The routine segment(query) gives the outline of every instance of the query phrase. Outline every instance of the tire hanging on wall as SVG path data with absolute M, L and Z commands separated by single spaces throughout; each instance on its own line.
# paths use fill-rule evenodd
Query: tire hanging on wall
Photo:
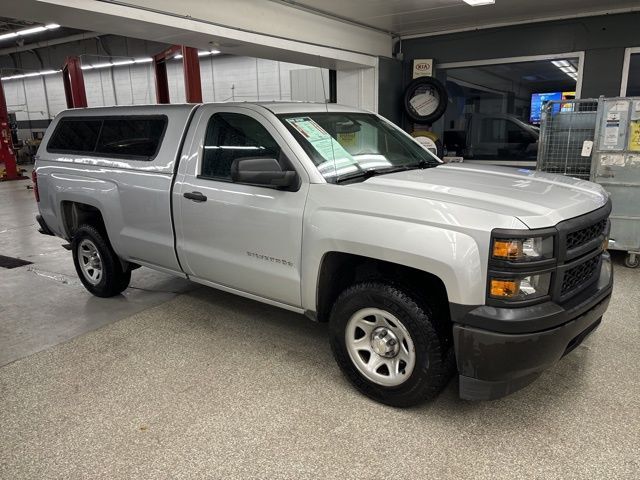
M 405 90 L 404 97 L 404 108 L 406 113 L 409 118 L 418 123 L 426 123 L 430 124 L 436 121 L 445 113 L 448 103 L 448 95 L 445 86 L 439 81 L 432 77 L 420 77 L 411 81 Z
M 444 148 L 442 143 L 438 136 L 434 133 L 430 131 L 422 130 L 414 130 L 410 135 L 415 138 L 422 147 L 430 151 L 434 154 L 439 158 L 442 159 L 444 155 Z

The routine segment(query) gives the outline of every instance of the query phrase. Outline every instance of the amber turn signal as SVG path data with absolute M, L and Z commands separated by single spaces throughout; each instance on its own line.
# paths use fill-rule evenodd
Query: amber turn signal
M 522 245 L 522 241 L 512 240 L 495 240 L 493 246 L 493 257 L 502 259 L 513 260 L 519 259 L 523 256 Z
M 491 296 L 499 298 L 509 298 L 514 296 L 519 293 L 519 280 L 501 280 L 491 279 L 490 292 Z

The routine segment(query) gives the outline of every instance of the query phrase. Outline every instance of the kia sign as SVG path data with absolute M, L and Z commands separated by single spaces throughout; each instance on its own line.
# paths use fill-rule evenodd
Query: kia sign
M 413 79 L 426 76 L 432 76 L 433 71 L 433 59 L 415 59 L 413 62 Z

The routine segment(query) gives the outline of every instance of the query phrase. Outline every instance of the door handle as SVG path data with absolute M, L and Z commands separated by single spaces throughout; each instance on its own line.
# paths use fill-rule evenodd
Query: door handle
M 193 201 L 198 202 L 203 202 L 207 201 L 207 197 L 201 193 L 199 192 L 188 192 L 183 194 L 184 197 Z

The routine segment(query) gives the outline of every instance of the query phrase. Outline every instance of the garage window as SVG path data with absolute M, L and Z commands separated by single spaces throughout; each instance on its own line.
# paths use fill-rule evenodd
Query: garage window
M 540 123 L 543 109 L 548 101 L 574 100 L 580 91 L 579 76 L 581 57 L 579 53 L 558 56 L 499 59 L 492 61 L 462 62 L 436 65 L 435 76 L 444 83 L 448 92 L 449 102 L 445 115 L 433 127 L 434 132 L 440 135 L 448 156 L 459 156 L 467 160 L 510 165 L 534 166 L 536 162 Z
M 281 162 L 281 149 L 275 140 L 260 122 L 246 115 L 231 113 L 219 113 L 212 116 L 208 123 L 203 148 L 203 157 L 201 171 L 201 177 L 231 181 L 231 166 L 234 160 L 240 158 L 274 158 Z
M 47 151 L 74 154 L 88 154 L 94 156 L 112 157 L 146 161 L 153 159 L 157 153 L 161 144 L 167 121 L 166 116 L 155 116 L 133 117 L 99 117 L 64 119 L 60 121 L 47 146 Z

